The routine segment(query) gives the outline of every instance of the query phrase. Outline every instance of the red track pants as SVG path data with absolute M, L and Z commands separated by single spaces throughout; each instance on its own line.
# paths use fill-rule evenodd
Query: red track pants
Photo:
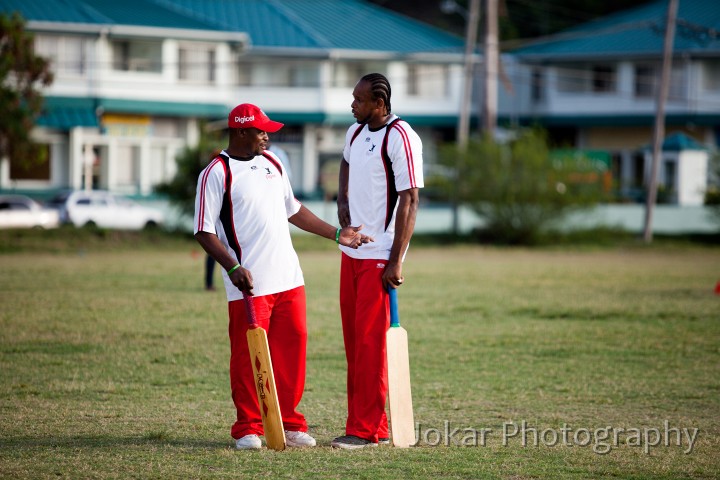
M 343 253 L 341 263 L 340 294 L 340 304 L 345 348 L 348 367 L 347 376 L 348 416 L 346 424 L 346 435 L 354 435 L 375 442 L 380 438 L 388 438 L 388 423 L 385 411 L 387 387 L 386 332 L 389 326 L 389 301 L 387 292 L 383 289 L 381 280 L 387 260 L 365 260 L 353 259 Z
M 307 424 L 303 415 L 296 410 L 304 390 L 306 367 L 306 343 L 307 337 L 305 288 L 301 286 L 292 290 L 254 298 L 257 322 L 266 330 L 267 334 L 284 428 L 291 431 L 307 431 Z M 237 439 L 249 434 L 263 435 L 263 429 L 247 342 L 246 333 L 249 327 L 243 300 L 229 302 L 229 333 L 231 349 L 230 366 L 230 379 L 232 396 L 237 412 L 237 420 L 232 427 L 231 432 L 232 437 Z

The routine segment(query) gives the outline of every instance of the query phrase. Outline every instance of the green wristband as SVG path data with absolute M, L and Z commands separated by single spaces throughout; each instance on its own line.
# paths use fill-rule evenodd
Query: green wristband
M 238 263 L 237 265 L 233 267 L 229 270 L 227 272 L 228 276 L 232 274 L 235 271 L 241 267 L 240 263 L 239 265 Z
M 338 228 L 336 232 L 336 237 L 335 239 L 337 244 L 341 243 L 340 242 L 339 240 L 340 238 L 341 228 Z

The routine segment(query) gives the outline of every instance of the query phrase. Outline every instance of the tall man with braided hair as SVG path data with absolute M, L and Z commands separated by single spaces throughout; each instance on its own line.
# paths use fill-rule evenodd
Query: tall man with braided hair
M 331 444 L 334 448 L 355 449 L 389 442 L 388 422 L 385 412 L 387 389 L 386 334 L 390 321 L 387 287 L 396 288 L 403 284 L 402 263 L 413 233 L 418 205 L 418 189 L 423 187 L 422 142 L 408 123 L 391 113 L 391 87 L 386 77 L 377 72 L 363 76 L 353 90 L 352 112 L 357 122 L 348 129 L 339 176 L 338 211 L 340 225 L 363 224 L 365 233 L 376 241 L 356 250 L 341 247 L 340 305 L 348 371 L 347 376 L 348 411 L 345 435 L 334 439 Z

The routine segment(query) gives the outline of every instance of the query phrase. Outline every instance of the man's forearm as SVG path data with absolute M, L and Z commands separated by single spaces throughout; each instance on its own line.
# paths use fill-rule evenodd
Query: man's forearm
M 348 192 L 349 176 L 349 165 L 343 158 L 341 161 L 339 177 L 339 183 L 337 203 L 338 209 L 338 217 L 341 227 L 346 227 L 351 224 L 351 220 L 349 210 Z
M 320 236 L 325 238 L 334 240 L 335 239 L 337 228 L 331 225 L 314 215 L 310 210 L 303 206 L 301 206 L 300 210 L 294 215 L 287 220 L 297 227 L 303 230 Z
M 405 251 L 406 251 L 414 231 L 419 201 L 418 190 L 419 189 L 415 188 L 399 192 L 399 204 L 396 212 L 395 227 L 395 237 L 391 249 L 389 262 L 400 262 Z
M 209 255 L 217 261 L 226 271 L 237 265 L 238 261 L 231 257 L 220 241 L 217 235 L 207 232 L 202 231 L 195 234 L 195 238 L 205 251 Z

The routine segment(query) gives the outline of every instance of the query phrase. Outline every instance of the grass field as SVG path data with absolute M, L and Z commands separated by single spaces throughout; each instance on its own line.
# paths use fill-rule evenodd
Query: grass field
M 55 243 L 46 254 L 37 242 L 0 258 L 0 478 L 477 478 L 529 479 L 536 478 L 719 478 L 720 463 L 720 297 L 712 292 L 720 276 L 719 247 L 643 247 L 635 245 L 602 249 L 534 250 L 464 246 L 410 249 L 399 303 L 404 327 L 409 331 L 415 416 L 420 432 L 419 446 L 406 451 L 388 447 L 352 452 L 331 450 L 330 440 L 343 432 L 345 409 L 345 365 L 337 303 L 338 253 L 329 242 L 317 250 L 301 239 L 300 254 L 307 283 L 309 340 L 307 389 L 301 407 L 320 446 L 311 450 L 236 452 L 228 432 L 234 416 L 228 385 L 227 309 L 223 293 L 202 290 L 203 256 L 191 242 L 139 242 L 134 246 L 107 240 L 88 247 Z

